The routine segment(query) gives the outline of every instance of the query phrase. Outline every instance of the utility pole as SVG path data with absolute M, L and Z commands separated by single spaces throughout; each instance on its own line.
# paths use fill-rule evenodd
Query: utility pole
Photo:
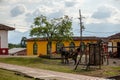
M 82 21 L 81 10 L 79 10 L 79 14 L 80 18 L 79 16 L 80 24 L 80 45 L 82 42 L 82 28 L 83 30 Z
M 75 71 L 76 70 L 79 64 L 80 61 L 81 63 L 81 59 L 83 54 L 82 46 L 83 46 L 82 42 L 83 44 L 82 33 L 82 32 L 84 28 L 82 23 L 82 19 L 81 10 L 79 10 L 79 18 L 78 18 L 80 22 L 80 57 L 75 67 Z

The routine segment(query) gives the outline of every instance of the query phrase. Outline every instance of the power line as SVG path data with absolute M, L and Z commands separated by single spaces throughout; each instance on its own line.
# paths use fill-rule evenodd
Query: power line
M 10 25 L 16 29 L 26 29 L 30 30 L 32 28 L 24 25 L 20 25 L 16 24 L 18 25 L 9 23 L 3 23 L 6 25 Z M 21 26 L 23 27 L 18 27 Z M 1 24 L 3 24 L 2 22 Z
M 120 32 L 120 31 L 115 31 L 107 32 L 102 32 L 96 31 L 98 32 L 94 31 L 89 31 L 84 29 L 83 34 L 84 32 L 91 33 L 96 33 L 100 34 L 98 33 L 103 34 L 101 33 L 105 34 L 106 33 L 106 34 L 110 34 L 118 32 Z M 78 33 L 81 31 L 79 29 L 75 29 L 72 31 L 76 31 L 74 32 Z
M 85 30 L 85 32 L 94 33 L 115 33 L 119 31 L 106 32 L 100 32 L 88 31 Z
M 0 24 L 13 25 L 11 26 L 17 29 L 25 29 L 29 30 L 32 29 L 29 25 L 29 27 L 25 25 L 16 24 L 6 23 L 0 23 Z M 91 33 L 104 34 L 111 34 L 115 33 L 120 32 L 120 31 L 116 31 L 108 32 L 100 32 L 96 31 L 98 32 L 85 30 L 84 29 L 83 34 L 84 32 Z M 81 30 L 77 29 L 72 30 L 76 32 L 76 33 L 80 33 L 80 31 Z M 21 26 L 23 27 L 18 27 Z

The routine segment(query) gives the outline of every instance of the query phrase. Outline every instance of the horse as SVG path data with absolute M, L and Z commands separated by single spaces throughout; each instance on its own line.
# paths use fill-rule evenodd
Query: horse
M 61 57 L 62 63 L 67 64 L 69 64 L 69 58 L 72 58 L 74 61 L 74 65 L 76 65 L 77 61 L 77 57 L 80 51 L 80 48 L 77 48 L 74 52 L 73 50 L 71 51 L 64 50 L 66 49 L 63 47 L 61 47 L 59 51 L 61 53 Z

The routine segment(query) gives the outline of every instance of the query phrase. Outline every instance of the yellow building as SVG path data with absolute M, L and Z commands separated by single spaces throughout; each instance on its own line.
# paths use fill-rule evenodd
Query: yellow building
M 29 39 L 27 39 L 27 54 L 28 56 L 35 55 L 47 55 L 48 51 L 47 53 L 49 47 L 47 45 L 48 43 L 46 39 L 44 38 L 39 39 L 31 38 Z M 64 47 L 71 46 L 72 47 L 81 45 L 80 44 L 80 37 L 73 37 L 73 41 L 66 41 L 61 44 L 56 42 L 57 41 L 53 41 L 52 44 L 52 52 L 54 52 L 58 51 L 59 48 L 64 45 Z M 97 41 L 99 38 L 97 37 L 83 37 L 83 43 L 85 44 L 89 43 L 93 43 Z
M 109 39 L 108 46 L 112 46 L 113 47 L 109 47 L 108 50 L 108 51 L 112 51 L 111 52 L 116 54 L 117 53 L 118 53 L 117 56 L 118 57 L 120 58 L 120 33 L 116 33 L 118 34 L 115 34 L 107 38 Z

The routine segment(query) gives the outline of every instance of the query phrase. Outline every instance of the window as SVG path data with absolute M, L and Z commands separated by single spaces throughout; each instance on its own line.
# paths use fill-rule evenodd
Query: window
M 33 47 L 33 54 L 36 55 L 37 55 L 38 46 L 36 42 L 34 42 Z

